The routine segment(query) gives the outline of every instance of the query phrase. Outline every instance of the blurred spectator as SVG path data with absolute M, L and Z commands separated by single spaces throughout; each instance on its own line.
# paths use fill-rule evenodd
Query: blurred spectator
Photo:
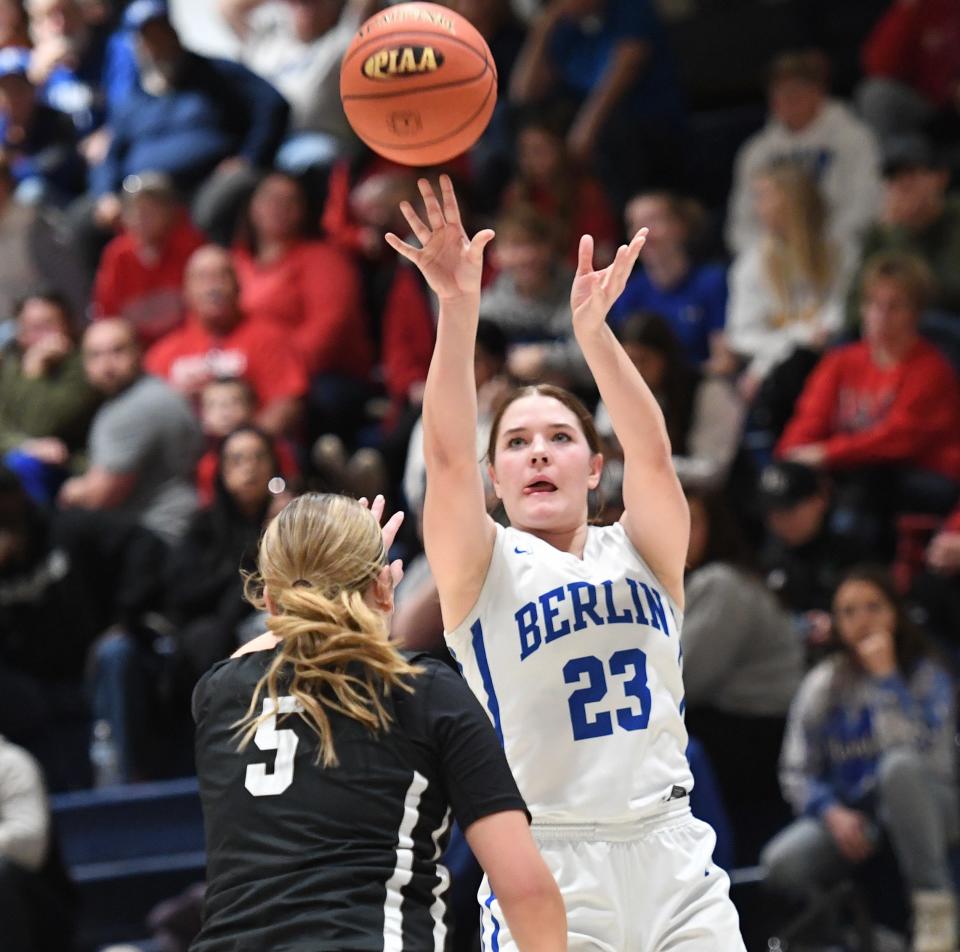
M 926 140 L 916 137 L 895 140 L 888 147 L 884 163 L 884 203 L 879 219 L 864 236 L 861 261 L 865 262 L 875 254 L 884 251 L 900 251 L 916 254 L 927 262 L 936 279 L 936 287 L 929 304 L 960 316 L 960 232 L 960 197 L 946 193 L 951 173 Z M 859 282 L 853 282 L 848 307 L 848 322 L 855 327 L 859 324 Z
M 28 75 L 31 54 L 28 49 L 10 47 L 0 50 L 0 145 L 8 160 L 17 188 L 16 197 L 24 202 L 62 206 L 81 193 L 85 185 L 86 172 L 84 163 L 76 149 L 74 128 L 69 116 L 42 103 Z
M 776 448 L 778 456 L 835 472 L 849 498 L 860 493 L 864 509 L 889 514 L 911 506 L 922 512 L 945 512 L 952 506 L 960 473 L 960 389 L 952 368 L 936 349 L 918 336 L 917 326 L 932 286 L 931 274 L 921 259 L 893 252 L 877 255 L 867 264 L 861 281 L 863 340 L 827 352 L 808 379 L 792 417 Z
M 558 253 L 556 232 L 548 219 L 531 206 L 515 206 L 499 216 L 496 222 L 496 243 L 491 246 L 489 257 L 498 277 L 482 292 L 480 315 L 500 327 L 510 344 L 556 340 L 568 336 L 571 329 L 569 296 L 573 273 Z
M 51 816 L 43 777 L 39 765 L 28 752 L 0 736 L 0 920 L 3 924 L 5 952 L 59 952 L 73 947 L 71 932 L 72 912 L 66 879 L 59 864 L 54 845 Z
M 726 345 L 747 364 L 738 384 L 746 400 L 752 400 L 769 372 L 799 349 L 808 351 L 810 368 L 831 338 L 841 330 L 844 319 L 843 302 L 851 267 L 844 261 L 843 247 L 830 241 L 827 232 L 827 210 L 817 184 L 804 168 L 793 163 L 780 163 L 757 172 L 753 182 L 755 206 L 761 226 L 752 241 L 739 252 L 730 270 L 730 295 L 725 334 Z
M 0 467 L 0 732 L 30 749 L 42 762 L 53 785 L 61 789 L 88 782 L 87 695 L 84 680 L 90 648 L 104 631 L 114 625 L 137 631 L 144 613 L 159 606 L 160 578 L 156 568 L 163 563 L 164 546 L 153 533 L 116 513 L 71 511 L 49 514 L 31 502 L 14 474 Z
M 777 765 L 789 706 L 803 675 L 803 648 L 785 611 L 756 574 L 742 540 L 743 534 L 719 495 L 690 495 L 691 526 L 682 639 L 687 729 L 707 750 L 732 820 L 739 864 L 754 862 L 763 842 L 789 817 L 777 788 Z
M 177 198 L 170 179 L 165 174 L 147 172 L 124 179 L 122 196 L 124 232 L 111 240 L 104 250 L 96 275 L 93 298 L 94 318 L 121 317 L 133 324 L 142 346 L 148 347 L 182 322 L 185 309 L 182 292 L 186 264 L 193 252 L 205 243 L 204 237 L 192 224 Z
M 19 302 L 16 311 L 16 337 L 0 351 L 0 453 L 6 454 L 6 463 L 27 478 L 22 466 L 24 457 L 43 467 L 39 477 L 48 497 L 64 478 L 73 455 L 84 448 L 89 425 L 99 402 L 99 396 L 86 379 L 81 357 L 76 346 L 69 307 L 61 296 L 51 291 L 38 291 Z
M 86 331 L 82 345 L 88 382 L 106 398 L 93 421 L 89 439 L 87 472 L 65 482 L 58 497 L 61 506 L 95 510 L 112 509 L 134 518 L 171 544 L 182 535 L 197 504 L 192 476 L 201 446 L 199 427 L 188 403 L 164 382 L 144 373 L 135 331 L 129 323 L 117 318 L 95 322 Z
M 596 259 L 603 264 L 611 263 L 620 235 L 617 220 L 610 203 L 599 182 L 572 162 L 563 138 L 562 122 L 555 116 L 536 111 L 524 119 L 517 134 L 516 153 L 517 175 L 507 186 L 500 203 L 502 210 L 509 211 L 518 206 L 533 206 L 548 220 L 555 233 L 558 249 L 572 269 L 576 267 L 581 235 L 593 235 Z
M 130 39 L 121 33 L 111 34 L 106 26 L 94 27 L 85 20 L 81 0 L 26 0 L 33 46 L 28 75 L 39 91 L 41 101 L 71 117 L 85 158 L 93 165 L 102 161 L 109 145 L 109 132 L 104 126 L 109 106 L 117 107 L 135 85 L 136 70 Z
M 517 132 L 516 150 L 517 176 L 507 187 L 501 202 L 502 208 L 508 211 L 519 205 L 533 206 L 548 219 L 554 231 L 558 249 L 573 269 L 576 265 L 580 238 L 584 233 L 594 236 L 596 259 L 603 267 L 611 261 L 620 237 L 616 216 L 602 187 L 596 179 L 577 168 L 572 161 L 563 137 L 562 125 L 557 118 L 541 111 L 528 115 Z
M 211 381 L 204 387 L 200 397 L 200 418 L 202 430 L 207 442 L 207 450 L 198 462 L 196 474 L 197 490 L 201 506 L 209 506 L 213 501 L 223 439 L 239 428 L 253 426 L 256 410 L 256 397 L 249 383 L 241 378 L 225 378 Z M 299 467 L 292 445 L 285 438 L 274 438 L 272 448 L 278 467 L 278 474 L 290 488 L 299 480 Z
M 769 117 L 766 127 L 745 142 L 737 155 L 726 228 L 727 245 L 737 254 L 756 243 L 761 225 L 751 192 L 756 174 L 774 163 L 787 160 L 803 164 L 818 183 L 826 201 L 830 233 L 839 244 L 858 238 L 875 216 L 880 204 L 880 151 L 871 131 L 846 105 L 828 96 L 828 64 L 825 56 L 816 50 L 782 54 L 772 63 L 768 81 Z
M 625 209 L 626 234 L 632 238 L 643 226 L 649 229 L 640 259 L 642 267 L 631 276 L 623 293 L 611 309 L 610 320 L 614 326 L 628 316 L 639 311 L 653 311 L 666 319 L 683 346 L 687 360 L 694 366 L 701 366 L 708 361 L 726 319 L 727 293 L 726 269 L 722 265 L 697 263 L 691 248 L 701 236 L 704 227 L 705 211 L 696 201 L 670 192 L 642 192 L 630 200 Z
M 957 629 L 957 620 L 960 616 L 960 507 L 957 507 L 932 535 L 922 552 L 922 571 L 912 579 L 911 600 L 921 605 L 930 627 L 944 642 L 954 648 L 960 641 L 960 633 Z M 910 566 L 911 574 L 916 571 L 917 566 Z
M 617 337 L 655 396 L 663 412 L 673 454 L 673 464 L 680 482 L 687 491 L 719 491 L 724 487 L 738 447 L 744 413 L 743 403 L 729 379 L 700 372 L 690 366 L 678 340 L 667 321 L 656 313 L 640 312 L 627 318 L 616 330 Z M 607 472 L 603 485 L 614 493 L 613 478 L 616 473 L 622 477 L 622 452 L 605 404 L 601 401 L 596 410 L 596 428 L 607 444 Z M 619 497 L 621 487 L 617 485 L 615 491 Z
M 414 171 L 369 152 L 355 160 L 337 162 L 329 172 L 327 193 L 321 217 L 321 226 L 326 237 L 347 252 L 372 260 L 383 258 L 384 233 L 390 229 L 401 235 L 410 229 L 398 208 L 401 201 L 409 201 L 414 205 L 420 200 Z
M 306 238 L 306 194 L 297 180 L 285 173 L 273 172 L 260 181 L 251 199 L 245 230 L 232 253 L 241 291 L 240 306 L 251 322 L 270 327 L 287 339 L 301 358 L 311 379 L 308 406 L 310 424 L 319 432 L 334 432 L 350 437 L 363 424 L 365 403 L 369 399 L 374 350 L 364 309 L 360 269 L 330 242 Z
M 152 347 L 146 357 L 146 366 L 149 371 L 169 380 L 172 386 L 192 399 L 197 398 L 210 380 L 227 377 L 242 377 L 248 381 L 256 394 L 258 407 L 256 423 L 273 435 L 292 432 L 300 419 L 302 399 L 307 389 L 307 378 L 302 359 L 283 334 L 270 325 L 254 321 L 241 309 L 239 285 L 229 252 L 209 244 L 195 252 L 186 267 L 185 296 L 189 310 L 186 322 Z
M 286 128 L 288 109 L 286 102 L 268 83 L 237 63 L 201 56 L 183 48 L 162 0 L 137 0 L 125 10 L 123 26 L 133 33 L 140 79 L 111 116 L 112 139 L 105 160 L 91 169 L 92 196 L 72 212 L 80 222 L 89 225 L 89 214 L 100 228 L 115 229 L 123 213 L 119 191 L 125 176 L 155 170 L 170 175 L 178 189 L 192 198 L 193 217 L 203 231 L 228 237 L 239 195 L 247 189 L 255 169 L 269 166 Z
M 893 0 L 885 15 L 874 26 L 862 49 L 863 68 L 867 76 L 857 93 L 859 111 L 882 140 L 910 132 L 922 132 L 943 115 L 954 121 L 960 104 L 960 11 L 952 0 Z
M 508 363 L 511 374 L 522 380 L 532 380 L 544 377 L 564 386 L 592 386 L 590 375 L 572 335 L 572 320 L 569 297 L 573 273 L 558 252 L 556 234 L 549 221 L 530 206 L 517 206 L 501 215 L 497 223 L 497 239 L 490 251 L 489 260 L 498 270 L 498 275 L 481 296 L 480 315 L 500 328 L 511 346 Z
M 16 302 L 39 285 L 58 287 L 70 303 L 71 313 L 82 315 L 87 305 L 88 281 L 67 232 L 50 212 L 36 205 L 19 202 L 14 197 L 14 180 L 9 163 L 4 155 L 0 152 L 0 324 L 12 316 Z
M 763 512 L 767 536 L 761 555 L 767 586 L 789 610 L 797 614 L 801 626 L 814 643 L 821 643 L 828 632 L 826 613 L 830 610 L 833 594 L 843 575 L 850 567 L 874 553 L 868 542 L 858 539 L 850 524 L 852 514 L 837 507 L 830 481 L 824 474 L 802 464 L 788 461 L 777 461 L 769 464 L 760 472 L 757 488 L 758 501 Z
M 909 618 L 884 572 L 865 568 L 852 570 L 838 588 L 834 600 L 834 635 L 839 651 L 813 669 L 805 679 L 791 708 L 781 763 L 781 783 L 798 819 L 769 843 L 762 857 L 768 889 L 792 898 L 809 899 L 834 884 L 876 851 L 883 840 L 889 841 L 913 904 L 913 949 L 952 951 L 957 943 L 956 905 L 947 851 L 958 839 L 958 799 L 956 769 L 954 684 Z
M 678 140 L 683 118 L 682 98 L 673 60 L 663 28 L 651 0 L 551 0 L 533 20 L 525 44 L 516 63 L 510 87 L 510 99 L 517 104 L 535 104 L 550 95 L 573 102 L 578 112 L 566 138 L 573 161 L 586 165 L 597 157 L 606 183 L 622 198 L 642 187 L 674 184 L 684 165 Z
M 266 522 L 290 496 L 276 496 L 269 490 L 270 481 L 280 473 L 270 437 L 252 426 L 241 426 L 226 437 L 220 447 L 213 503 L 196 514 L 185 537 L 171 554 L 167 586 L 168 612 L 175 625 L 178 650 L 188 691 L 212 664 L 229 656 L 244 639 L 238 629 L 255 611 L 243 597 L 244 580 L 241 573 L 255 570 L 257 544 Z M 262 627 L 251 633 L 250 637 L 262 633 Z
M 927 552 L 927 560 L 929 565 L 933 570 L 947 574 L 955 574 L 960 572 L 960 507 L 954 511 L 938 533 L 932 539 Z
M 21 0 L 0 0 L 0 49 L 11 47 L 28 48 L 31 44 L 27 13 Z
M 462 15 L 478 30 L 490 49 L 497 75 L 497 101 L 490 122 L 478 141 L 470 150 L 471 181 L 474 186 L 474 201 L 480 211 L 487 212 L 492 211 L 511 173 L 514 159 L 514 139 L 511 127 L 511 111 L 508 94 L 513 69 L 527 33 L 525 26 L 514 10 L 511 0 L 446 0 L 445 5 Z
M 411 426 L 419 414 L 425 380 L 433 349 L 435 326 L 433 299 L 417 270 L 390 249 L 383 237 L 388 230 L 406 236 L 410 229 L 399 208 L 401 201 L 421 202 L 413 171 L 375 157 L 352 166 L 339 162 L 331 172 L 328 196 L 323 215 L 323 227 L 330 241 L 354 255 L 361 268 L 365 306 L 374 342 L 379 348 L 377 378 L 382 380 L 390 402 L 381 429 L 385 436 L 382 447 L 393 483 L 398 483 L 402 475 L 403 457 Z
M 380 5 L 378 0 L 218 0 L 222 15 L 241 42 L 240 59 L 245 65 L 275 86 L 289 102 L 291 110 L 290 133 L 277 154 L 277 166 L 296 174 L 314 166 L 329 166 L 337 159 L 357 152 L 360 144 L 347 121 L 339 95 L 340 65 L 343 55 L 361 23 Z

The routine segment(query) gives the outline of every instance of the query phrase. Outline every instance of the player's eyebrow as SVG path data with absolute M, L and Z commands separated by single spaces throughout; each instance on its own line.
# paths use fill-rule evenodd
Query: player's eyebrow
M 547 423 L 547 429 L 564 429 L 572 431 L 575 431 L 575 427 L 568 423 L 563 422 Z M 531 428 L 525 426 L 514 426 L 503 431 L 504 435 L 515 433 L 523 432 Z

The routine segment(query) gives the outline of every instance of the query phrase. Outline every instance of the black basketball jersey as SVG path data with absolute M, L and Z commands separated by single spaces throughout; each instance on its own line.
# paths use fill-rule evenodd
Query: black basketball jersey
M 372 952 L 441 952 L 446 948 L 447 922 L 445 898 L 450 876 L 439 861 L 448 840 L 451 812 L 464 829 L 487 814 L 525 808 L 489 720 L 463 681 L 446 666 L 423 655 L 414 659 L 424 672 L 412 680 L 413 694 L 395 690 L 385 703 L 392 716 L 391 730 L 375 735 L 351 719 L 330 713 L 338 765 L 327 769 L 317 763 L 317 736 L 297 713 L 293 697 L 278 697 L 279 711 L 259 728 L 254 742 L 239 753 L 235 724 L 245 715 L 256 684 L 275 656 L 275 650 L 255 652 L 217 664 L 200 680 L 195 691 L 196 755 L 207 847 L 207 885 L 203 928 L 191 952 L 265 952 L 269 950 L 368 950 Z M 270 698 L 260 700 L 259 710 L 273 710 Z

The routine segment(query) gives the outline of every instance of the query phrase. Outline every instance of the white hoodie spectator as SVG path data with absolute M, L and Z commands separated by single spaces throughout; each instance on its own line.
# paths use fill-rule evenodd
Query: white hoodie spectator
M 793 161 L 804 165 L 816 179 L 827 201 L 831 236 L 840 243 L 858 237 L 876 217 L 881 201 L 880 149 L 872 131 L 843 103 L 826 96 L 826 71 L 819 53 L 786 54 L 774 61 L 769 84 L 770 117 L 765 127 L 744 143 L 737 156 L 727 218 L 726 237 L 729 249 L 737 254 L 756 241 L 759 223 L 753 202 L 751 184 L 757 172 L 776 162 Z

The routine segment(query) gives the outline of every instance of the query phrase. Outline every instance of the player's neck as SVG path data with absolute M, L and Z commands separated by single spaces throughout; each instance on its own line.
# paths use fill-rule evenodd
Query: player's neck
M 557 549 L 571 554 L 582 559 L 587 536 L 588 527 L 585 522 L 571 529 L 567 528 L 554 530 L 532 529 L 526 528 L 522 530 L 533 535 Z

